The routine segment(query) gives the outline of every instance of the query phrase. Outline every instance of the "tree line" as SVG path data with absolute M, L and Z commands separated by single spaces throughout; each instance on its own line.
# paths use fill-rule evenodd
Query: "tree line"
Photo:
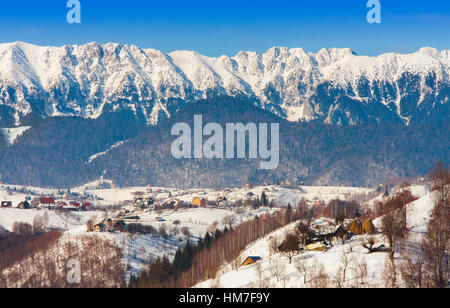
M 289 207 L 271 214 L 268 213 L 258 216 L 239 225 L 233 228 L 225 227 L 223 231 L 216 229 L 214 234 L 207 233 L 197 244 L 187 243 L 185 247 L 177 253 L 171 264 L 166 257 L 156 260 L 150 264 L 147 271 L 139 277 L 131 281 L 130 287 L 149 288 L 184 288 L 191 287 L 204 280 L 214 278 L 217 272 L 222 265 L 233 262 L 247 245 L 273 231 L 299 219 L 301 213 L 296 209 Z

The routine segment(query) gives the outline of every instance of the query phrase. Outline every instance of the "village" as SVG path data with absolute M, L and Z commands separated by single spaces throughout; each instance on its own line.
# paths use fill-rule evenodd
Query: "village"
M 296 213 L 307 220 L 308 227 L 296 225 L 294 229 L 297 238 L 301 238 L 300 250 L 292 250 L 292 253 L 326 253 L 356 240 L 360 240 L 360 236 L 378 236 L 378 228 L 371 218 L 378 217 L 379 213 L 374 212 L 373 202 L 385 199 L 390 192 L 391 186 L 371 188 L 339 187 L 316 187 L 283 182 L 283 185 L 267 185 L 255 186 L 248 184 L 238 188 L 212 189 L 182 189 L 147 186 L 124 188 L 107 185 L 103 180 L 67 190 L 0 185 L 0 225 L 13 232 L 15 220 L 33 224 L 36 217 L 48 215 L 48 230 L 60 230 L 73 235 L 87 235 L 110 239 L 120 245 L 125 253 L 124 262 L 129 264 L 129 275 L 137 275 L 146 268 L 149 260 L 165 257 L 172 261 L 178 250 L 182 248 L 189 242 L 195 245 L 210 237 L 215 238 L 219 235 L 244 224 L 253 222 L 257 217 L 277 217 L 282 222 L 287 212 Z M 266 247 L 243 252 L 233 264 L 242 269 L 256 265 L 260 260 L 265 265 L 269 251 L 274 249 L 284 256 L 290 254 L 288 245 L 282 242 L 286 234 L 281 234 L 277 243 Z M 383 251 L 387 249 L 381 240 L 367 245 L 372 251 Z M 422 190 L 415 188 L 417 194 L 424 195 Z
M 375 262 L 380 262 L 392 252 L 381 231 L 379 217 L 385 212 L 378 205 L 389 201 L 391 197 L 403 192 L 401 186 L 383 185 L 371 188 L 343 187 L 317 187 L 285 182 L 281 185 L 266 185 L 254 186 L 249 184 L 236 188 L 214 189 L 182 189 L 146 186 L 124 188 L 111 185 L 102 180 L 65 190 L 7 185 L 0 185 L 0 226 L 13 233 L 17 222 L 28 223 L 34 227 L 36 218 L 45 221 L 46 230 L 57 230 L 66 234 L 66 239 L 82 236 L 107 239 L 122 250 L 128 283 L 148 269 L 149 263 L 166 258 L 170 262 L 175 262 L 181 251 L 190 245 L 204 247 L 205 243 L 214 242 L 231 230 L 255 230 L 251 225 L 263 221 L 269 226 L 277 226 L 264 236 L 254 234 L 254 241 L 231 260 L 226 261 L 218 274 L 222 285 L 232 287 L 255 287 L 257 282 L 254 277 L 261 267 L 267 273 L 274 271 L 278 261 L 294 275 L 297 263 L 306 258 L 313 269 L 313 260 L 321 260 L 330 271 L 335 271 L 336 263 L 349 253 L 356 260 L 363 256 L 375 272 L 370 274 L 373 281 L 380 281 Z M 407 191 L 411 192 L 405 200 L 420 198 L 425 209 L 428 205 L 428 187 L 420 181 L 409 186 Z M 417 222 L 413 222 L 412 228 L 423 226 L 421 215 L 428 217 L 427 211 L 415 214 Z M 271 280 L 272 286 L 289 285 L 279 277 Z M 215 286 L 217 280 L 208 280 L 198 285 L 202 287 Z
M 245 184 L 241 189 L 206 190 L 202 189 L 185 191 L 181 190 L 172 190 L 147 186 L 145 191 L 135 191 L 130 194 L 135 198 L 131 201 L 125 201 L 120 209 L 111 217 L 107 217 L 92 226 L 88 226 L 88 232 L 130 232 L 127 224 L 140 225 L 152 225 L 157 227 L 159 223 L 171 222 L 176 225 L 180 225 L 180 219 L 171 219 L 171 215 L 181 212 L 185 213 L 194 210 L 212 210 L 218 218 L 224 215 L 243 215 L 250 209 L 261 212 L 273 212 L 281 208 L 296 207 L 298 194 L 306 193 L 301 187 L 283 183 L 280 188 L 296 192 L 295 198 L 286 201 L 276 197 L 280 190 L 275 186 L 270 186 L 253 187 L 249 184 Z M 305 205 L 313 208 L 316 216 L 323 215 L 326 208 L 326 201 L 316 198 L 304 199 Z M 353 210 L 349 205 L 345 209 Z
M 87 196 L 82 196 L 70 194 L 61 194 L 58 196 L 53 195 L 41 196 L 33 196 L 29 195 L 25 196 L 23 201 L 1 200 L 0 204 L 0 208 L 15 208 L 23 210 L 34 209 L 43 209 L 65 211 L 89 211 L 93 208 L 93 204 Z M 14 195 L 9 190 L 6 195 Z M 4 199 L 8 199 L 5 196 Z
M 62 190 L 0 185 L 0 208 L 6 209 L 29 210 L 49 210 L 57 213 L 72 212 L 101 212 L 102 219 L 98 219 L 86 230 L 100 232 L 113 231 L 127 232 L 127 223 L 161 223 L 167 221 L 169 213 L 199 209 L 211 209 L 219 217 L 245 213 L 246 207 L 256 210 L 263 208 L 267 211 L 289 206 L 295 207 L 302 198 L 310 206 L 314 206 L 316 212 L 323 212 L 328 198 L 338 196 L 347 197 L 352 193 L 359 193 L 367 189 L 350 189 L 354 192 L 349 192 L 348 189 L 328 188 L 331 194 L 326 193 L 325 189 L 315 191 L 314 195 L 306 191 L 304 186 L 292 184 L 288 181 L 281 183 L 283 185 L 261 186 L 255 186 L 247 184 L 240 188 L 183 190 L 179 189 L 154 187 L 150 186 L 133 188 L 116 188 L 105 181 L 101 180 L 77 188 Z

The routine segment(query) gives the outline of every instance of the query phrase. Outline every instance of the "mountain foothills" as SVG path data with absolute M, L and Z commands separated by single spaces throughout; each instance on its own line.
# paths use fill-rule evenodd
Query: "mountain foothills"
M 157 126 L 144 127 L 136 124 L 132 119 L 132 114 L 116 115 L 118 119 L 111 125 L 110 119 L 86 119 L 71 117 L 54 117 L 43 121 L 22 133 L 11 146 L 4 144 L 1 152 L 0 171 L 3 182 L 58 187 L 70 187 L 101 178 L 110 179 L 118 186 L 141 186 L 149 184 L 161 186 L 189 188 L 194 187 L 233 187 L 249 183 L 279 183 L 286 180 L 303 181 L 307 184 L 371 185 L 390 178 L 423 175 L 438 161 L 449 162 L 450 122 L 445 121 L 405 126 L 398 123 L 338 126 L 314 122 L 290 122 L 250 104 L 228 97 L 219 97 L 190 104 L 171 118 L 162 122 Z M 259 159 L 174 159 L 171 155 L 171 145 L 177 136 L 170 135 L 172 124 L 185 122 L 193 126 L 193 114 L 202 114 L 204 122 L 233 123 L 280 123 L 280 163 L 276 170 L 259 170 Z
M 424 175 L 438 161 L 450 163 L 449 83 L 450 51 L 425 48 L 408 55 L 386 54 L 375 57 L 359 56 L 347 49 L 324 49 L 315 54 L 306 52 L 301 49 L 273 48 L 263 54 L 240 52 L 234 57 L 209 58 L 194 52 L 178 51 L 169 54 L 127 45 L 93 43 L 79 46 L 42 47 L 19 42 L 0 45 L 0 138 L 0 177 L 0 182 L 38 186 L 71 187 L 101 178 L 109 179 L 119 186 L 140 186 L 148 184 L 180 188 L 237 186 L 247 183 L 277 183 L 290 179 L 316 185 L 372 185 L 390 178 Z M 258 170 L 259 161 L 250 159 L 172 159 L 170 148 L 176 137 L 170 134 L 173 125 L 182 121 L 193 125 L 193 114 L 201 114 L 205 123 L 280 123 L 280 162 L 277 170 Z

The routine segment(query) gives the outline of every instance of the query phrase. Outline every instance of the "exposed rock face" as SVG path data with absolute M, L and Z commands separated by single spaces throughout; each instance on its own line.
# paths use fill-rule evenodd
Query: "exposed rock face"
M 450 51 L 424 48 L 412 54 L 386 54 L 375 57 L 358 56 L 348 49 L 323 49 L 315 54 L 303 50 L 275 47 L 262 54 L 251 52 L 240 52 L 236 56 L 212 58 L 190 51 L 178 51 L 168 54 L 152 49 L 143 49 L 128 45 L 94 43 L 59 47 L 42 47 L 20 42 L 0 45 L 0 127 L 27 125 L 37 118 L 61 115 L 74 115 L 89 118 L 97 118 L 106 113 L 118 111 L 133 111 L 138 122 L 156 126 L 161 119 L 169 117 L 188 103 L 220 95 L 228 95 L 249 101 L 288 120 L 317 120 L 322 122 L 343 125 L 374 123 L 388 120 L 405 124 L 443 119 L 449 115 L 450 84 L 449 79 Z

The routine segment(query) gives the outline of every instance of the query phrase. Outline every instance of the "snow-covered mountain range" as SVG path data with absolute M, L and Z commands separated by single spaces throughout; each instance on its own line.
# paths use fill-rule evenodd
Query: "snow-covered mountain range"
M 89 118 L 99 118 L 102 114 L 114 111 L 132 111 L 139 120 L 149 125 L 155 125 L 162 119 L 170 116 L 188 103 L 219 95 L 235 96 L 249 101 L 291 121 L 312 120 L 343 125 L 378 122 L 388 120 L 406 124 L 449 118 L 450 74 L 450 50 L 438 50 L 431 48 L 423 48 L 412 54 L 384 54 L 377 57 L 358 56 L 349 49 L 323 49 L 316 53 L 307 52 L 302 49 L 275 47 L 262 54 L 251 52 L 240 52 L 234 57 L 211 58 L 192 51 L 176 51 L 168 54 L 152 49 L 143 49 L 130 45 L 90 43 L 83 45 L 69 45 L 61 47 L 42 47 L 20 42 L 0 44 L 0 127 L 25 126 L 30 117 L 46 117 L 62 115 L 74 115 Z

